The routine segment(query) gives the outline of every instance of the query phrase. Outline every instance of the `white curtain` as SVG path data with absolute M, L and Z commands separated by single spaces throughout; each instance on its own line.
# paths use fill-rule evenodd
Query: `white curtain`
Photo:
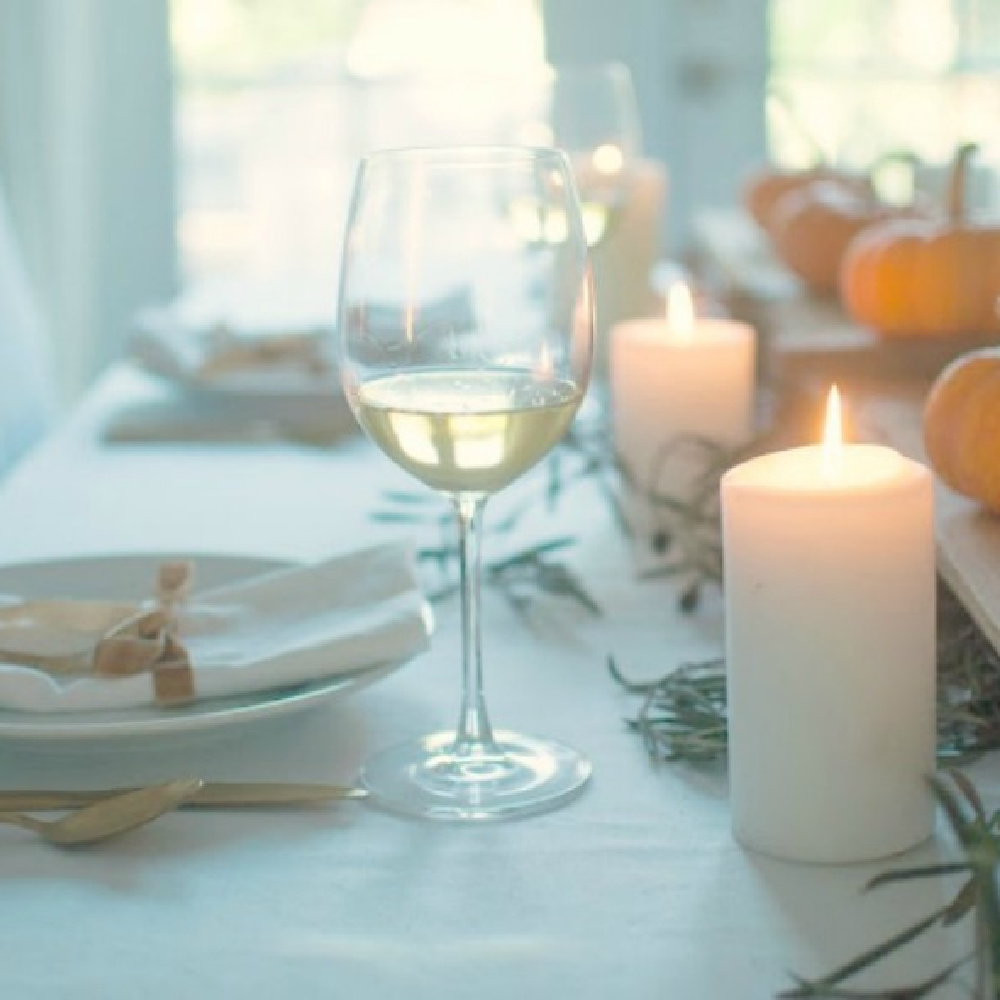
M 54 410 L 55 396 L 48 348 L 41 321 L 10 221 L 2 188 L 0 188 L 0 475 L 37 441 L 49 426 Z
M 138 307 L 169 298 L 175 291 L 172 89 L 167 28 L 167 0 L 0 0 L 0 175 L 6 183 L 12 215 L 53 347 L 58 382 L 64 398 L 72 399 L 101 368 L 118 355 L 131 317 Z

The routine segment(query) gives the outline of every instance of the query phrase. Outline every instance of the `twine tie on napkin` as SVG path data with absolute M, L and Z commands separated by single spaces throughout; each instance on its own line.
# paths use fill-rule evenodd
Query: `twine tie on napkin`
M 185 561 L 168 561 L 159 566 L 157 576 L 157 595 L 154 604 L 129 614 L 112 624 L 96 642 L 91 651 L 72 655 L 44 653 L 13 649 L 0 649 L 0 657 L 39 669 L 58 676 L 90 676 L 111 679 L 129 677 L 146 671 L 152 674 L 156 702 L 164 706 L 190 701 L 195 695 L 194 678 L 187 650 L 178 637 L 178 612 L 189 596 L 193 579 L 193 564 Z M 43 624 L 47 616 L 43 603 L 33 605 L 32 616 Z

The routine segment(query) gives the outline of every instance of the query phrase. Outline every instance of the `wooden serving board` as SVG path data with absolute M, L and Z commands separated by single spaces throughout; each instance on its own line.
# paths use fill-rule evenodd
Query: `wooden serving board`
M 751 324 L 758 331 L 762 374 L 769 380 L 810 378 L 859 384 L 876 380 L 931 380 L 953 359 L 973 349 L 997 343 L 997 337 L 970 336 L 883 338 L 854 324 L 834 297 L 821 297 L 809 292 L 775 257 L 765 235 L 741 210 L 705 210 L 696 217 L 692 231 L 696 249 L 696 270 L 735 317 Z
M 974 502 L 958 495 L 935 479 L 935 514 L 938 567 L 940 573 L 996 650 L 1000 653 L 1000 516 L 987 512 Z M 922 413 L 923 393 L 914 389 L 909 390 L 898 388 L 885 390 L 866 398 L 863 405 L 866 423 L 898 451 L 926 464 L 927 460 L 922 441 Z

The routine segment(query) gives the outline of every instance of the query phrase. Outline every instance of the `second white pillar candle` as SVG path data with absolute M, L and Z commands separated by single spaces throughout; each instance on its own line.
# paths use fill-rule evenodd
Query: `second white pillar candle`
M 654 490 L 679 498 L 687 497 L 694 479 L 706 471 L 706 455 L 690 448 L 677 450 L 676 445 L 686 438 L 698 438 L 728 449 L 747 443 L 752 432 L 755 344 L 754 331 L 747 325 L 730 320 L 695 316 L 687 287 L 672 291 L 668 314 L 619 324 L 613 332 L 611 380 L 615 448 L 640 498 Z M 676 310 L 678 300 L 685 308 Z

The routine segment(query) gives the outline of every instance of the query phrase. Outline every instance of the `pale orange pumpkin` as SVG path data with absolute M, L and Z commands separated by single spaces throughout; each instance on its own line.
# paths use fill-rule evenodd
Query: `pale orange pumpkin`
M 1000 512 L 1000 348 L 986 348 L 964 355 L 953 362 L 938 376 L 927 397 L 924 413 L 924 442 L 929 460 L 939 477 L 955 491 L 978 501 L 991 510 Z
M 837 182 L 842 176 L 838 171 L 822 165 L 799 170 L 783 170 L 773 167 L 760 168 L 749 175 L 744 183 L 742 191 L 742 199 L 744 206 L 752 218 L 765 230 L 769 230 L 772 211 L 779 199 L 792 192 L 820 180 Z
M 886 335 L 916 335 L 983 334 L 1000 333 L 1000 316 L 996 304 L 1000 291 L 1000 226 L 976 224 L 966 218 L 965 199 L 966 165 L 975 147 L 966 145 L 957 152 L 951 171 L 947 217 L 894 220 L 868 227 L 852 240 L 843 259 L 840 287 L 843 304 L 857 322 Z
M 849 184 L 842 181 L 815 181 L 781 196 L 771 210 L 769 228 L 775 253 L 785 265 L 815 291 L 823 293 L 835 292 L 838 287 L 842 260 L 849 244 L 865 228 L 888 219 L 914 215 L 913 210 L 892 207 L 877 199 L 868 184 L 856 182 Z

